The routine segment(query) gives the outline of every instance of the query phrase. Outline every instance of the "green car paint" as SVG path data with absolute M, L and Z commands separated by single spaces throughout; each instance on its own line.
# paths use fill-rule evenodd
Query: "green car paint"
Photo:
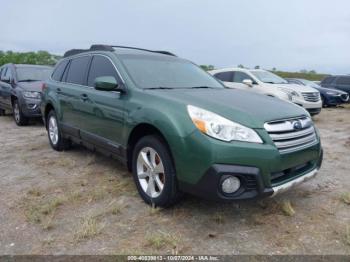
M 85 56 L 102 56 L 108 58 L 117 70 L 118 86 L 123 88 L 120 92 L 103 91 L 88 87 L 51 79 L 47 81 L 41 108 L 44 120 L 50 109 L 54 109 L 58 117 L 58 122 L 68 130 L 67 138 L 85 140 L 80 130 L 86 133 L 88 139 L 96 138 L 99 142 L 95 144 L 92 139 L 88 144 L 93 147 L 102 142 L 101 149 L 115 155 L 126 164 L 130 163 L 131 140 L 136 131 L 142 134 L 142 128 L 153 128 L 159 132 L 167 142 L 173 159 L 180 190 L 213 199 L 226 200 L 243 199 L 269 196 L 274 193 L 274 188 L 294 180 L 320 168 L 322 157 L 322 147 L 316 127 L 314 144 L 301 149 L 286 153 L 281 153 L 264 126 L 266 122 L 302 118 L 308 118 L 309 114 L 302 108 L 293 104 L 274 98 L 235 89 L 217 88 L 198 88 L 148 89 L 142 88 L 133 80 L 132 75 L 123 61 L 124 52 L 90 51 L 68 57 L 64 60 Z M 256 143 L 237 141 L 226 142 L 204 134 L 197 128 L 188 113 L 187 105 L 204 109 L 254 130 L 264 143 Z M 246 176 L 246 169 L 256 177 L 254 193 L 250 194 L 242 193 L 230 196 L 220 193 L 220 175 L 239 172 L 241 166 L 245 171 L 241 174 Z M 161 54 L 128 50 L 130 56 L 154 56 L 158 59 L 170 59 L 169 63 L 182 59 Z M 282 178 L 272 181 L 271 175 L 284 172 Z M 82 97 L 82 93 L 88 98 Z

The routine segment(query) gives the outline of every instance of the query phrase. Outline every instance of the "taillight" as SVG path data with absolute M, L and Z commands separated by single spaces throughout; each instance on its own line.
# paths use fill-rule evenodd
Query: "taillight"
M 43 83 L 41 88 L 43 93 L 44 92 L 45 92 L 47 88 L 47 85 L 44 83 Z

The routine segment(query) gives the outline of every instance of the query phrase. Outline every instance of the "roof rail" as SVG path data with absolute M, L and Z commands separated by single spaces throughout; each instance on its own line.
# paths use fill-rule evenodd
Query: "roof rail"
M 66 57 L 82 53 L 92 51 L 108 51 L 112 52 L 115 51 L 114 48 L 119 48 L 132 49 L 137 50 L 150 52 L 163 54 L 165 55 L 176 56 L 176 55 L 170 52 L 166 51 L 157 51 L 140 48 L 135 47 L 121 46 L 114 46 L 98 44 L 94 44 L 96 45 L 90 45 L 92 46 L 88 49 L 73 49 L 69 50 L 64 53 L 64 57 Z
M 114 48 L 119 48 L 132 49 L 137 50 L 150 52 L 163 54 L 172 56 L 176 56 L 176 55 L 170 52 L 166 51 L 151 50 L 147 49 L 140 48 L 127 46 L 110 46 Z

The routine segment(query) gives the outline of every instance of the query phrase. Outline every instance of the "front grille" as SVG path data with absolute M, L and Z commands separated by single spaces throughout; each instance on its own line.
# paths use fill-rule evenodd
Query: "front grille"
M 343 94 L 342 93 L 341 98 L 344 102 L 347 102 L 349 99 L 349 95 L 347 94 Z
M 317 144 L 317 138 L 316 134 L 315 129 L 310 118 L 306 117 L 297 118 L 284 120 L 272 121 L 264 124 L 264 128 L 269 134 L 275 145 L 279 150 L 280 153 L 288 153 L 304 149 L 311 146 Z
M 320 96 L 319 92 L 304 92 L 306 93 L 302 93 L 302 95 L 305 101 L 312 102 L 316 102 L 320 101 Z

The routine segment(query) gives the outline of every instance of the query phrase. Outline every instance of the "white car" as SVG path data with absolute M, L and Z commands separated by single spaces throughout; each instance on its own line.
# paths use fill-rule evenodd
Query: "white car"
M 322 103 L 319 91 L 313 88 L 294 84 L 290 84 L 282 78 L 268 71 L 258 69 L 228 68 L 222 69 L 208 71 L 211 74 L 224 83 L 226 87 L 241 89 L 279 98 L 288 101 L 292 102 L 301 106 L 308 110 L 311 115 L 315 115 L 321 112 Z

